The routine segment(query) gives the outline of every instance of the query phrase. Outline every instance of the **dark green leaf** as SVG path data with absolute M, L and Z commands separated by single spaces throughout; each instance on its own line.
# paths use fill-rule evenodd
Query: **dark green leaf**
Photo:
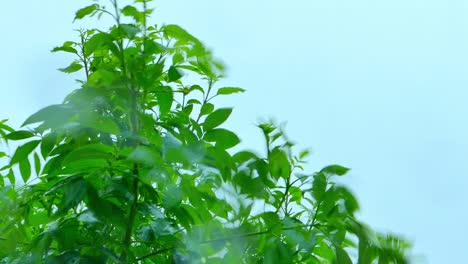
M 24 159 L 19 162 L 19 167 L 21 175 L 22 178 L 24 183 L 27 183 L 31 175 L 31 168 L 30 163 L 28 159 Z
M 224 88 L 219 88 L 217 92 L 217 95 L 227 95 L 235 93 L 240 93 L 245 92 L 245 89 L 240 88 L 236 87 L 222 87 Z
M 7 177 L 11 185 L 15 185 L 16 179 L 14 173 L 12 169 L 10 169 L 9 172 L 6 177 Z
M 66 156 L 62 164 L 64 165 L 75 162 L 80 160 L 89 159 L 100 159 L 107 160 L 112 158 L 113 148 L 109 146 L 102 144 L 90 144 L 79 148 L 75 149 L 68 154 Z
M 44 159 L 46 159 L 54 147 L 56 143 L 57 137 L 55 133 L 50 133 L 43 137 L 42 142 L 40 147 L 41 151 L 41 154 Z
M 40 142 L 40 140 L 35 140 L 30 142 L 29 142 L 17 148 L 10 162 L 10 164 L 14 164 L 26 159 L 33 150 L 37 147 Z
M 176 67 L 172 66 L 171 66 L 168 71 L 168 81 L 171 82 L 178 80 L 183 76 Z
M 59 207 L 59 212 L 64 213 L 68 211 L 71 208 L 75 206 L 80 202 L 82 201 L 86 192 L 86 183 L 84 180 L 80 179 L 74 179 L 72 180 L 67 182 L 64 187 L 64 196 Z
M 226 149 L 233 147 L 238 144 L 240 140 L 236 134 L 228 130 L 224 129 L 214 129 L 209 131 L 204 135 L 204 139 L 209 142 L 216 142 L 216 146 Z
M 20 131 L 15 131 L 7 135 L 6 138 L 10 140 L 20 140 L 32 137 L 34 136 L 34 133 L 27 131 L 22 130 Z
M 220 125 L 226 121 L 232 112 L 232 108 L 220 108 L 222 109 L 218 109 L 207 116 L 203 124 L 203 127 L 205 131 L 211 130 L 212 129 Z
M 38 176 L 40 175 L 41 163 L 39 156 L 37 153 L 34 153 L 34 162 L 36 175 Z
M 321 201 L 326 191 L 327 185 L 327 180 L 326 176 L 322 173 L 316 173 L 318 174 L 314 175 L 314 179 L 312 187 L 312 194 L 314 198 L 318 201 Z

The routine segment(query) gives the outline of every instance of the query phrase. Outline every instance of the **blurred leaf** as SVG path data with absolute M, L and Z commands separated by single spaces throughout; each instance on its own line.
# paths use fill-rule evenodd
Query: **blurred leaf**
M 353 263 L 347 252 L 342 248 L 340 247 L 336 247 L 336 258 L 334 263 L 339 264 L 351 264 Z
M 277 179 L 280 177 L 285 179 L 290 177 L 291 171 L 291 165 L 288 158 L 286 153 L 278 147 L 275 147 L 271 152 L 269 158 L 270 173 L 271 173 L 273 177 Z
M 345 174 L 349 171 L 349 168 L 344 167 L 339 165 L 331 165 L 322 169 L 321 172 L 325 174 L 326 175 L 331 175 L 329 176 L 336 175 L 341 176 Z
M 245 89 L 240 88 L 236 87 L 222 87 L 224 88 L 219 88 L 217 92 L 217 95 L 227 95 L 235 93 L 240 93 L 245 92 Z
M 51 105 L 44 108 L 40 110 L 26 119 L 26 121 L 20 126 L 25 126 L 33 123 L 42 122 L 46 121 L 54 125 L 59 124 L 64 124 L 69 117 L 74 113 L 73 108 L 69 105 L 61 104 L 56 105 Z
M 98 9 L 99 6 L 96 4 L 95 4 L 79 9 L 75 14 L 75 19 L 73 20 L 81 19 L 91 14 Z
M 76 62 L 73 62 L 68 66 L 65 68 L 60 68 L 59 70 L 66 73 L 71 73 L 76 72 L 82 69 L 84 67 L 81 64 L 75 61 Z
M 228 130 L 224 129 L 214 129 L 209 131 L 204 135 L 204 139 L 209 142 L 216 142 L 216 146 L 217 146 L 224 149 L 228 149 L 235 146 L 236 145 L 240 142 L 240 140 L 236 134 Z
M 156 91 L 156 95 L 158 102 L 159 108 L 162 115 L 167 114 L 171 109 L 174 98 L 172 89 L 168 86 L 162 86 Z

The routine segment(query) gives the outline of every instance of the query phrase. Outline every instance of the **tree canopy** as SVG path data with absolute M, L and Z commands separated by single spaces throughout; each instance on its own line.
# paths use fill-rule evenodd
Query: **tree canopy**
M 4 165 L 0 170 L 0 263 L 340 263 L 407 263 L 408 242 L 392 235 L 377 233 L 354 217 L 360 205 L 351 191 L 336 181 L 350 169 L 339 165 L 331 165 L 311 174 L 303 169 L 309 151 L 295 151 L 294 145 L 285 135 L 283 129 L 272 122 L 260 123 L 258 127 L 263 133 L 266 150 L 264 155 L 241 149 L 239 135 L 223 126 L 234 109 L 214 105 L 217 98 L 244 92 L 243 88 L 218 86 L 218 81 L 223 77 L 224 67 L 200 41 L 177 24 L 149 25 L 146 20 L 154 11 L 148 7 L 150 0 L 136 0 L 133 4 L 121 6 L 118 0 L 111 0 L 105 3 L 95 3 L 78 10 L 74 20 L 92 17 L 110 16 L 115 23 L 108 29 L 93 28 L 79 31 L 78 41 L 67 41 L 51 51 L 71 53 L 75 59 L 60 71 L 67 73 L 83 72 L 84 79 L 78 81 L 79 87 L 68 95 L 62 103 L 43 108 L 26 119 L 20 129 L 12 129 L 5 120 L 0 122 L 0 131 L 3 147 L 16 140 L 14 151 L 0 150 L 0 159 Z

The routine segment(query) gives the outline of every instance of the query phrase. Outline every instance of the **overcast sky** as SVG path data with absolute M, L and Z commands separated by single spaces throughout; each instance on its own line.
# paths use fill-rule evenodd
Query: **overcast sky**
M 223 83 L 248 89 L 247 93 L 218 102 L 222 105 L 235 107 L 229 126 L 241 135 L 245 147 L 262 150 L 261 136 L 254 124 L 261 118 L 273 117 L 279 121 L 287 121 L 288 136 L 298 144 L 298 149 L 312 148 L 310 169 L 318 169 L 327 164 L 337 163 L 353 168 L 349 176 L 342 179 L 358 195 L 362 208 L 359 217 L 378 230 L 403 234 L 414 243 L 414 255 L 425 255 L 427 263 L 458 263 L 466 258 L 468 228 L 466 224 L 468 195 L 468 51 L 468 7 L 463 0 L 394 0 L 390 1 L 362 0 L 242 0 L 230 1 L 208 0 L 163 0 L 154 2 L 157 9 L 154 19 L 159 22 L 180 24 L 209 46 L 228 65 L 228 77 Z M 51 48 L 76 37 L 72 23 L 74 11 L 92 1 L 30 0 L 26 1 L 6 1 L 2 2 L 0 54 L 0 119 L 9 118 L 16 127 L 31 113 L 49 104 L 61 102 L 64 96 L 77 86 L 73 80 L 81 76 L 60 74 L 56 69 L 67 65 L 72 58 L 64 54 L 51 54 Z

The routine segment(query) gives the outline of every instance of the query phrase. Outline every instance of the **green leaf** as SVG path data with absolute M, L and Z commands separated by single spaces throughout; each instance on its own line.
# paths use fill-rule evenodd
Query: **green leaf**
M 67 119 L 71 117 L 75 110 L 69 105 L 63 104 L 59 104 L 57 105 L 51 105 L 44 108 L 40 110 L 26 119 L 26 121 L 21 125 L 23 126 L 39 122 L 47 121 L 51 125 L 63 125 Z
M 291 165 L 287 156 L 287 155 L 283 149 L 282 151 L 279 147 L 275 147 L 271 152 L 269 156 L 269 160 L 270 172 L 272 176 L 276 179 L 280 177 L 286 179 L 290 177 L 291 171 Z
M 339 165 L 331 165 L 322 169 L 320 172 L 324 173 L 326 175 L 331 176 L 335 175 L 339 176 L 343 176 L 345 174 L 349 171 L 349 168 L 344 167 Z
M 39 156 L 37 153 L 34 153 L 34 162 L 36 175 L 38 176 L 40 175 L 41 163 Z
M 209 114 L 214 110 L 214 105 L 210 103 L 206 103 L 204 104 L 203 104 L 201 108 L 200 113 L 201 116 Z
M 113 148 L 109 146 L 102 144 L 90 144 L 79 148 L 75 149 L 68 154 L 64 159 L 62 163 L 64 165 L 75 162 L 80 160 L 89 159 L 100 159 L 107 160 L 113 158 Z
M 336 258 L 334 263 L 339 264 L 352 264 L 352 261 L 348 254 L 343 248 L 339 247 L 337 247 L 336 250 Z
M 214 129 L 209 131 L 204 135 L 204 139 L 209 142 L 216 142 L 216 146 L 217 146 L 224 149 L 228 149 L 235 146 L 236 145 L 240 142 L 240 140 L 236 134 L 231 131 L 224 129 Z
M 7 139 L 12 140 L 20 140 L 32 137 L 34 136 L 34 133 L 27 131 L 22 130 L 20 131 L 15 131 L 7 135 L 6 136 Z
M 327 180 L 326 176 L 322 173 L 318 173 L 314 175 L 314 179 L 312 187 L 312 194 L 316 201 L 321 201 L 326 191 L 327 185 Z
M 78 10 L 75 14 L 75 19 L 73 20 L 81 19 L 91 14 L 98 9 L 99 6 L 96 4 L 92 4 L 94 5 L 87 6 Z
M 178 80 L 183 76 L 181 72 L 178 72 L 180 71 L 176 68 L 177 67 L 171 66 L 168 71 L 168 82 L 172 82 Z
M 201 45 L 201 42 L 192 35 L 190 34 L 185 30 L 179 26 L 177 25 L 169 24 L 171 25 L 165 25 L 162 29 L 167 36 L 174 38 L 181 41 L 188 42 L 192 42 L 196 44 Z
M 241 93 L 245 92 L 245 89 L 240 88 L 236 87 L 222 87 L 224 88 L 219 88 L 217 92 L 217 95 L 227 95 L 235 93 Z
M 174 98 L 172 89 L 168 86 L 159 87 L 161 88 L 156 91 L 156 97 L 158 101 L 159 109 L 162 115 L 167 114 L 171 109 Z
M 85 126 L 107 133 L 116 135 L 120 134 L 120 129 L 117 123 L 111 117 L 98 115 L 97 114 L 93 114 L 81 120 L 81 123 Z
M 72 180 L 67 182 L 64 186 L 64 195 L 60 205 L 58 206 L 59 210 L 60 213 L 64 213 L 66 212 L 71 208 L 75 206 L 82 201 L 85 195 L 86 191 L 86 181 L 85 181 L 81 179 L 74 179 Z
M 91 37 L 84 45 L 85 51 L 85 56 L 89 56 L 95 52 L 105 47 L 109 49 L 114 53 L 118 53 L 117 51 L 117 47 L 114 45 L 113 40 L 114 42 L 114 37 L 110 34 L 103 32 L 99 32 Z
M 64 68 L 60 68 L 59 70 L 66 73 L 71 73 L 76 72 L 82 69 L 84 67 L 81 64 L 75 61 L 71 63 L 68 67 Z
M 43 137 L 42 142 L 40 147 L 41 151 L 41 154 L 44 159 L 46 159 L 54 147 L 56 143 L 57 139 L 57 135 L 54 133 L 49 133 Z
M 52 51 L 53 52 L 63 51 L 66 52 L 75 54 L 79 54 L 78 53 L 76 49 L 72 47 L 75 43 L 71 41 L 66 41 L 62 46 L 53 48 Z
M 12 169 L 10 169 L 8 174 L 6 176 L 10 182 L 11 185 L 15 185 L 16 179 L 14 173 Z
M 203 127 L 205 131 L 211 130 L 212 129 L 220 125 L 226 121 L 232 112 L 232 108 L 220 108 L 222 109 L 218 109 L 207 116 L 203 124 Z
M 138 23 L 142 24 L 144 22 L 144 18 L 145 16 L 143 12 L 138 11 L 135 7 L 131 5 L 127 5 L 121 10 L 122 14 L 126 16 L 131 17 Z
M 17 148 L 10 162 L 10 164 L 14 164 L 22 161 L 28 158 L 29 154 L 37 147 L 40 142 L 40 140 L 33 140 L 35 141 L 31 141 Z
M 27 183 L 31 175 L 31 168 L 30 163 L 28 159 L 24 159 L 19 162 L 19 169 L 21 174 L 22 180 L 23 178 L 24 183 Z
M 298 187 L 294 186 L 290 186 L 289 191 L 290 196 L 291 194 L 291 201 L 293 201 L 299 203 L 300 203 L 303 195 L 302 190 Z

